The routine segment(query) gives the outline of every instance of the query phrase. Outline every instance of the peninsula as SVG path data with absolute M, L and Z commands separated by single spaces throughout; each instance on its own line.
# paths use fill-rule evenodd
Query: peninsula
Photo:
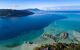
M 18 10 L 10 9 L 0 9 L 0 16 L 3 17 L 17 17 L 26 16 L 34 14 L 33 12 L 26 10 L 27 11 L 22 10 Z

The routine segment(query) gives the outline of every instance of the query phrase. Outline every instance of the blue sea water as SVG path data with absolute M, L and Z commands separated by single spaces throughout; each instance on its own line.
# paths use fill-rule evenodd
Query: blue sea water
M 80 14 L 72 13 L 65 13 L 67 14 L 63 13 L 53 13 L 55 12 L 52 13 L 48 14 L 50 13 L 46 14 L 48 13 L 41 14 L 37 14 L 29 16 L 22 17 L 18 17 L 14 18 L 15 17 L 9 18 L 0 18 L 0 43 L 3 43 L 1 42 L 5 43 L 6 41 L 7 44 L 16 42 L 20 42 L 23 43 L 25 41 L 29 41 L 34 39 L 40 36 L 44 33 L 46 32 L 47 33 L 55 35 L 53 34 L 59 34 L 61 32 L 67 32 L 71 35 L 69 36 L 72 37 L 72 32 L 73 30 L 78 31 L 80 31 Z
M 56 21 L 56 26 L 58 26 L 64 28 L 64 30 L 67 29 L 67 30 L 71 30 L 80 31 L 79 28 L 80 30 L 80 15 L 78 14 L 62 14 L 68 18 L 62 20 Z
M 39 36 L 44 33 L 44 28 L 47 27 L 49 24 L 51 24 L 52 22 L 56 21 L 56 20 L 63 19 L 63 18 L 67 18 L 65 16 L 62 16 L 62 15 L 56 15 L 56 14 L 35 14 L 30 16 L 25 16 L 25 17 L 11 17 L 11 18 L 5 17 L 5 18 L 0 18 L 0 43 L 2 43 L 2 42 L 5 43 L 6 42 L 6 43 L 11 43 L 13 41 L 14 42 L 14 41 L 21 41 L 21 42 L 28 41 L 33 39 L 39 37 Z M 14 40 L 13 40 L 14 39 Z M 11 42 L 10 41 L 11 41 Z

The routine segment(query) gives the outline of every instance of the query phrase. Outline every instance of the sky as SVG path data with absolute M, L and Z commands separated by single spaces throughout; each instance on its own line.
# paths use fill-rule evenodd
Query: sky
M 0 0 L 0 9 L 8 9 L 6 8 L 11 9 L 21 9 L 34 8 L 45 9 L 47 10 L 52 9 L 50 10 L 55 9 L 53 10 L 60 9 L 80 9 L 80 0 Z

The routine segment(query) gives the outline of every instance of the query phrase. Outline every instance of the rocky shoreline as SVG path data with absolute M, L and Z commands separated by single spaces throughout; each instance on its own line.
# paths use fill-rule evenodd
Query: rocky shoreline
M 68 44 L 64 43 L 54 43 L 52 44 L 46 44 L 39 47 L 36 47 L 32 50 L 80 50 L 80 44 L 76 44 L 72 43 Z
M 69 36 L 70 35 L 66 32 L 62 32 L 62 33 L 55 35 L 47 34 L 43 34 L 42 38 L 45 39 L 49 38 L 55 40 L 55 44 L 54 42 L 46 44 L 44 44 L 40 46 L 35 47 L 34 50 L 80 50 L 80 41 L 76 40 L 78 43 L 70 42 L 72 43 L 65 43 L 56 41 L 56 39 L 61 39 L 59 40 L 63 39 L 64 40 L 68 38 Z M 75 41 L 74 38 L 73 40 Z

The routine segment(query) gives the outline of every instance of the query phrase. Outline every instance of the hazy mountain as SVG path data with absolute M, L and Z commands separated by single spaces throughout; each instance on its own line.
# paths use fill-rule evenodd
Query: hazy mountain
M 26 10 L 33 11 L 43 11 L 37 8 L 32 8 L 34 9 L 31 8 Z
M 45 11 L 37 8 L 31 8 L 29 9 L 25 9 L 24 11 L 28 10 L 32 12 L 36 13 L 40 14 L 38 13 L 43 13 Z

